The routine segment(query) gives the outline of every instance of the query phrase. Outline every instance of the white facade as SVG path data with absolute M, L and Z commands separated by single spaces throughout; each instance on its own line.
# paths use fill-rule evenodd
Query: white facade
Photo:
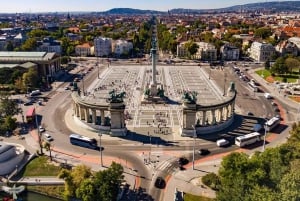
M 195 42 L 198 46 L 198 50 L 194 56 L 193 54 L 193 59 L 209 60 L 213 61 L 217 59 L 217 51 L 214 45 L 204 42 Z M 189 56 L 189 52 L 187 51 L 184 44 L 188 42 L 186 41 L 184 42 L 183 42 L 178 45 L 177 46 L 177 57 L 187 57 Z
M 123 40 L 117 40 L 113 42 L 112 48 L 112 52 L 117 55 L 126 54 L 126 53 L 128 54 L 133 48 L 133 44 L 130 42 Z
M 275 54 L 275 48 L 270 44 L 257 42 L 253 42 L 251 46 L 248 51 L 249 51 L 250 57 L 251 58 L 256 61 L 259 62 L 264 62 L 271 58 L 271 56 Z
M 103 56 L 106 56 L 112 53 L 112 39 L 108 38 L 99 37 L 95 39 L 94 40 L 95 55 L 96 57 L 101 56 L 99 57 Z
M 88 44 L 85 44 L 81 45 L 77 45 L 75 48 L 75 54 L 78 56 L 88 56 L 92 54 L 92 49 L 90 45 Z
M 222 55 L 222 59 L 225 60 L 238 60 L 240 56 L 240 52 L 239 48 L 236 47 L 229 44 L 226 44 L 221 47 L 220 51 Z

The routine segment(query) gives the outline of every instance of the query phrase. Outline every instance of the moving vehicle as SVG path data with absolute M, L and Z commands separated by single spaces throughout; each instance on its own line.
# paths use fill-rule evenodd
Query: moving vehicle
M 252 132 L 254 133 L 247 134 L 243 136 L 236 137 L 235 140 L 235 144 L 240 147 L 244 147 L 244 146 L 252 144 L 256 142 L 261 141 L 261 137 L 260 133 L 256 132 Z
M 225 146 L 229 144 L 229 141 L 225 139 L 220 139 L 216 141 L 217 146 L 220 147 Z
M 181 166 L 188 164 L 189 160 L 187 158 L 181 157 L 180 157 L 177 162 L 179 162 L 177 163 Z
M 99 148 L 97 144 L 97 143 L 96 139 L 92 138 L 91 138 L 77 134 L 72 134 L 68 137 L 70 138 L 70 143 L 74 145 L 80 146 L 92 149 L 94 149 L 98 150 Z
M 205 155 L 211 154 L 209 153 L 211 152 L 207 149 L 202 149 L 198 150 L 198 152 L 199 154 L 204 156 Z
M 270 131 L 278 125 L 280 124 L 280 118 L 276 117 L 274 117 L 272 118 L 265 123 L 265 127 L 266 131 Z
M 32 107 L 28 109 L 26 113 L 26 117 L 25 115 L 27 123 L 32 123 L 34 121 L 36 113 L 35 115 L 35 107 Z
M 268 99 L 272 99 L 273 98 L 270 93 L 264 93 L 265 98 Z
M 165 180 L 161 177 L 157 177 L 157 178 L 155 182 L 155 187 L 162 189 L 165 188 L 166 184 Z
M 248 81 L 248 84 L 252 89 L 254 92 L 258 92 L 258 88 L 254 83 L 250 81 L 249 83 Z

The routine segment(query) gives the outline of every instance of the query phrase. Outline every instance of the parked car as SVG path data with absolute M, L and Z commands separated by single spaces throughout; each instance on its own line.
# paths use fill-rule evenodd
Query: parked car
M 41 126 L 39 126 L 39 131 L 41 132 L 45 132 L 45 128 Z
M 52 136 L 49 134 L 45 133 L 44 135 L 44 139 L 49 142 L 53 140 Z

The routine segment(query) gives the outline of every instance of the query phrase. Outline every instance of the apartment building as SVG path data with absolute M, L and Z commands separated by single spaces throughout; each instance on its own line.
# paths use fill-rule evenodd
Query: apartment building
M 115 40 L 117 41 L 113 41 L 112 46 L 112 51 L 115 55 L 119 56 L 123 54 L 128 54 L 133 48 L 133 44 L 130 42 L 123 40 Z
M 210 61 L 213 61 L 217 59 L 217 51 L 214 45 L 204 42 L 195 42 L 198 46 L 198 51 L 191 57 L 194 59 L 198 59 Z M 187 42 L 186 40 L 185 42 L 181 42 L 178 46 L 177 44 L 177 57 L 182 58 L 188 57 L 190 56 L 188 51 L 185 47 L 185 45 Z
M 85 43 L 81 45 L 77 45 L 75 48 L 75 54 L 78 56 L 88 56 L 92 55 L 93 49 L 93 48 L 89 43 Z
M 272 55 L 276 54 L 275 53 L 275 48 L 270 44 L 257 42 L 253 42 L 251 46 L 248 50 L 250 58 L 258 62 L 264 62 L 270 59 L 271 59 Z
M 278 53 L 282 56 L 289 54 L 290 55 L 297 56 L 298 54 L 298 47 L 293 43 L 287 40 L 283 40 L 285 41 L 280 42 L 275 48 Z
M 236 47 L 231 44 L 228 43 L 224 45 L 220 48 L 221 57 L 222 55 L 222 60 L 229 60 L 227 61 L 234 60 L 238 60 L 240 56 L 240 49 Z
M 38 44 L 37 51 L 42 52 L 52 52 L 56 53 L 60 55 L 62 50 L 60 42 L 59 42 L 55 40 L 51 37 L 47 37 L 43 39 L 44 40 L 38 42 Z
M 112 53 L 112 39 L 110 38 L 99 37 L 94 39 L 95 56 L 98 57 L 98 56 L 102 57 L 103 56 L 107 56 Z

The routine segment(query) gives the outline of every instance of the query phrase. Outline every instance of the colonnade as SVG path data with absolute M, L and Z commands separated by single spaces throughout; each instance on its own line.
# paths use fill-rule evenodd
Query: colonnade
M 221 103 L 217 103 L 213 105 L 201 105 L 197 104 L 183 103 L 183 113 L 181 133 L 182 136 L 189 136 L 191 137 L 198 133 L 207 134 L 222 130 L 231 125 L 232 121 L 233 123 L 234 116 L 236 92 L 237 91 L 233 90 L 227 100 Z

